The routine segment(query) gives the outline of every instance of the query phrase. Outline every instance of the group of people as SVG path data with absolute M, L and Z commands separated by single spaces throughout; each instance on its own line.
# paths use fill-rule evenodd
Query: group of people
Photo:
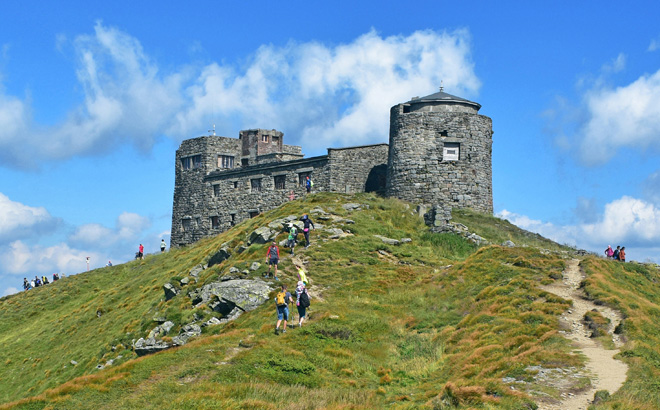
M 135 259 L 144 259 L 144 248 L 143 244 L 139 244 L 138 251 L 135 255 Z M 164 253 L 166 249 L 166 244 L 164 240 L 165 239 L 161 239 L 160 247 L 161 253 Z
M 625 246 L 617 246 L 616 249 L 612 249 L 611 245 L 608 245 L 608 247 L 605 251 L 605 254 L 608 259 L 619 260 L 617 261 L 626 262 Z
M 43 275 L 40 279 L 37 275 L 33 280 L 28 281 L 27 278 L 24 278 L 23 289 L 26 290 L 46 285 L 50 283 L 47 276 Z M 53 276 L 53 282 L 59 280 L 59 277 L 60 278 L 58 273 L 54 273 Z
M 299 316 L 298 323 L 298 327 L 302 327 L 304 321 L 307 315 L 307 310 L 310 305 L 310 297 L 307 288 L 308 280 L 305 272 L 301 265 L 295 264 L 298 271 L 298 280 L 295 292 L 295 302 L 292 295 L 287 289 L 287 284 L 282 284 L 280 289 L 275 298 L 277 316 L 277 320 L 275 330 L 276 335 L 280 333 L 280 325 L 283 324 L 282 333 L 286 332 L 290 313 L 289 306 L 295 303 Z
M 274 279 L 279 280 L 277 276 L 279 259 L 280 259 L 279 248 L 274 240 L 269 247 L 266 255 L 268 266 L 268 272 L 264 275 L 267 279 L 270 275 L 272 266 L 274 266 Z M 289 234 L 287 240 L 287 245 L 290 249 L 290 254 L 294 256 L 294 251 L 297 241 L 298 230 L 297 226 L 292 223 L 289 223 L 287 229 Z M 306 213 L 301 218 L 303 225 L 303 233 L 305 240 L 305 248 L 309 247 L 310 243 L 309 234 L 310 230 L 315 228 L 312 221 Z

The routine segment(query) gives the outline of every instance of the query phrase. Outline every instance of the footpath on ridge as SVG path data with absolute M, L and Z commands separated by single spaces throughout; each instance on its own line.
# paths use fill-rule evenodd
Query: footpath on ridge
M 579 259 L 569 260 L 561 282 L 548 286 L 541 286 L 542 289 L 568 300 L 572 300 L 573 306 L 567 312 L 562 315 L 561 320 L 567 330 L 562 332 L 567 339 L 571 340 L 575 349 L 587 357 L 586 366 L 591 378 L 591 386 L 583 391 L 572 393 L 562 393 L 560 403 L 548 403 L 543 401 L 539 403 L 539 410 L 586 410 L 592 402 L 597 391 L 606 390 L 612 395 L 625 383 L 628 367 L 625 363 L 614 358 L 623 344 L 619 335 L 615 334 L 614 330 L 623 319 L 620 313 L 608 307 L 597 305 L 585 299 L 580 284 L 584 278 L 579 266 Z M 607 332 L 612 339 L 615 348 L 611 350 L 606 349 L 597 340 L 590 337 L 591 332 L 583 323 L 584 314 L 595 309 L 609 321 Z

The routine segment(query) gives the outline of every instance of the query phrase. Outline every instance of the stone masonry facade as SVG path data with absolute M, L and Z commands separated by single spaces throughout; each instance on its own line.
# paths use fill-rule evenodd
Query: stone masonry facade
M 390 132 L 389 143 L 335 149 L 329 148 L 327 155 L 304 158 L 301 147 L 283 144 L 284 133 L 274 130 L 255 129 L 240 131 L 238 139 L 212 135 L 185 140 L 176 153 L 171 246 L 182 246 L 227 230 L 244 220 L 279 206 L 290 199 L 291 194 L 298 198 L 305 193 L 305 180 L 308 175 L 314 183 L 313 192 L 324 191 L 347 193 L 374 192 L 402 199 L 422 206 L 428 225 L 440 226 L 450 220 L 452 207 L 468 207 L 481 212 L 492 213 L 492 120 L 478 113 L 479 104 L 441 92 L 392 107 L 390 114 Z

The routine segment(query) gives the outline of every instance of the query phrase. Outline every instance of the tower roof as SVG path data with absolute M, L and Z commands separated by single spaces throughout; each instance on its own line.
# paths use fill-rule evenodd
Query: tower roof
M 444 92 L 442 87 L 440 87 L 440 91 L 420 98 L 414 98 L 407 102 L 407 104 L 429 103 L 446 104 L 459 104 L 472 106 L 474 108 L 478 111 L 481 107 L 481 105 L 475 102 L 470 101 L 466 99 L 455 96 Z

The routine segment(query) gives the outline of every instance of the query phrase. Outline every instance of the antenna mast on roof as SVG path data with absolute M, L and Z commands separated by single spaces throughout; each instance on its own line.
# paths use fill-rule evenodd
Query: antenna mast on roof
M 443 92 L 443 87 L 444 89 L 443 84 L 443 80 L 441 80 L 441 83 L 440 90 L 438 91 Z
M 209 133 L 213 132 L 211 133 L 213 134 L 211 135 L 216 136 L 215 128 L 215 124 L 213 124 L 213 128 L 212 130 L 208 130 Z

